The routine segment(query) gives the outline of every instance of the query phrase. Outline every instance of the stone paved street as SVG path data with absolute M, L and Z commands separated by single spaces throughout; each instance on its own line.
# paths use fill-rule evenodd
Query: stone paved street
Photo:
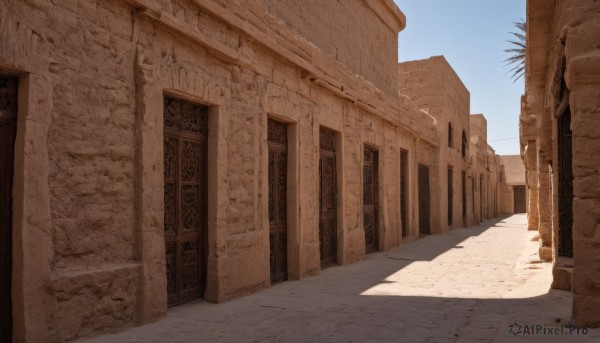
M 526 215 L 516 215 L 496 221 L 487 221 L 476 227 L 454 230 L 447 234 L 427 237 L 383 253 L 370 254 L 364 262 L 326 269 L 318 276 L 299 281 L 286 282 L 250 296 L 221 304 L 199 302 L 170 309 L 165 319 L 118 334 L 101 336 L 85 341 L 89 343 L 128 342 L 450 342 L 472 342 L 493 341 L 506 342 L 537 341 L 542 342 L 555 341 L 600 342 L 600 330 L 589 330 L 587 335 L 513 335 L 509 333 L 509 324 L 518 323 L 524 331 L 527 324 L 555 327 L 568 323 L 570 316 L 571 296 L 569 292 L 549 290 L 551 279 L 551 264 L 538 261 L 536 233 L 526 231 Z

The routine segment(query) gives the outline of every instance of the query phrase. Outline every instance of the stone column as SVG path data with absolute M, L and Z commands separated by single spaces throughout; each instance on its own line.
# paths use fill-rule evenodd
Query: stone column
M 539 223 L 538 202 L 539 194 L 537 161 L 536 142 L 532 140 L 533 141 L 529 141 L 525 149 L 526 161 L 526 167 L 527 185 L 529 189 L 528 210 L 528 230 L 538 230 Z
M 540 153 L 538 156 L 538 165 L 539 169 L 538 180 L 538 219 L 540 238 L 540 244 L 539 253 L 540 259 L 548 261 L 552 260 L 552 196 L 550 172 L 548 165 L 543 155 Z

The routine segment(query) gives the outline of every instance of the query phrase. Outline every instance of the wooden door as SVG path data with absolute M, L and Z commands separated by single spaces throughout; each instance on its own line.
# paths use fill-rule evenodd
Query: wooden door
M 379 250 L 378 233 L 378 222 L 377 218 L 378 214 L 378 151 L 369 147 L 364 147 L 364 154 L 363 177 L 363 225 L 365 233 L 365 252 L 367 253 L 374 252 Z
M 571 115 L 570 108 L 568 105 L 566 110 L 558 119 L 558 191 L 559 213 L 559 256 L 573 257 L 573 183 L 572 160 L 572 132 L 570 127 L 571 123 Z
M 321 268 L 336 264 L 337 248 L 337 222 L 336 217 L 337 213 L 336 198 L 337 194 L 336 189 L 336 160 L 335 137 L 335 132 L 322 128 L 320 130 L 320 161 L 319 165 L 320 183 L 320 194 L 319 198 L 320 202 L 319 233 L 320 250 Z
M 400 209 L 402 237 L 405 237 L 409 235 L 408 224 L 408 164 L 408 151 L 404 150 L 401 150 L 400 157 Z
M 12 274 L 12 200 L 14 157 L 14 146 L 16 133 L 17 101 L 18 82 L 17 78 L 0 77 L 0 319 L 0 342 L 11 342 L 12 336 L 12 308 L 11 304 Z
M 526 211 L 526 191 L 525 186 L 521 185 L 519 186 L 515 186 L 513 187 L 514 195 L 514 213 L 525 213 Z
M 164 101 L 164 229 L 168 303 L 169 306 L 180 304 L 203 296 L 206 280 L 207 240 L 207 179 L 206 175 L 207 157 L 207 118 L 208 108 L 183 100 L 165 96 Z
M 287 136 L 287 124 L 269 118 L 268 123 L 268 140 L 269 160 L 268 164 L 269 210 L 270 269 L 271 284 L 287 280 L 288 271 L 287 266 L 287 155 L 288 151 Z
M 429 167 L 425 165 L 419 165 L 418 170 L 418 181 L 419 223 L 419 232 L 422 234 L 430 234 L 430 192 L 429 171 Z

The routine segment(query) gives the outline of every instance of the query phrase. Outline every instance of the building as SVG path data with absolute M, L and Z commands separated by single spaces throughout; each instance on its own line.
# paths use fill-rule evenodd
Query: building
M 600 33 L 599 18 L 600 4 L 596 1 L 584 1 L 566 0 L 561 1 L 527 0 L 526 90 L 522 99 L 521 128 L 521 153 L 526 170 L 529 195 L 528 217 L 530 229 L 539 230 L 542 242 L 539 257 L 553 259 L 553 287 L 573 291 L 572 316 L 578 326 L 600 327 L 600 288 L 597 281 L 600 276 L 598 226 L 600 219 L 600 177 L 598 172 L 600 164 L 600 124 L 599 120 L 600 102 L 600 53 L 598 49 Z
M 424 234 L 442 232 L 498 215 L 500 160 L 486 143 L 485 118 L 477 118 L 478 132 L 474 137 L 467 90 L 442 58 L 433 58 L 448 85 L 434 91 L 453 107 L 451 112 L 439 112 L 434 98 L 427 112 L 415 93 L 404 97 L 397 65 L 397 36 L 407 20 L 391 0 L 314 1 L 240 0 L 159 0 L 57 1 L 14 1 L 0 8 L 0 94 L 1 250 L 3 261 L 0 290 L 2 308 L 1 339 L 17 342 L 59 342 L 116 330 L 156 320 L 166 314 L 167 308 L 200 297 L 219 303 L 264 289 L 274 283 L 316 275 L 323 267 L 353 263 L 373 251 L 383 251 Z
M 400 93 L 409 97 L 421 109 L 435 118 L 438 134 L 440 138 L 439 153 L 434 164 L 436 168 L 435 188 L 439 193 L 435 195 L 436 201 L 431 205 L 435 207 L 432 224 L 432 233 L 447 233 L 449 229 L 474 225 L 499 215 L 499 191 L 497 185 L 501 171 L 498 157 L 487 142 L 487 122 L 483 114 L 470 115 L 470 94 L 458 76 L 443 56 L 435 56 L 428 59 L 399 63 Z
M 501 214 L 508 215 L 518 213 L 527 213 L 527 190 L 525 176 L 525 169 L 520 155 L 502 155 L 501 157 L 502 169 L 499 185 L 503 188 L 502 192 L 503 196 L 501 203 Z

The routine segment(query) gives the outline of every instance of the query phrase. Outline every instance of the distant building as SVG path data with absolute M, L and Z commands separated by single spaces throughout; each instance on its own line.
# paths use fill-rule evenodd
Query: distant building
M 527 192 L 525 176 L 525 169 L 520 155 L 504 155 L 500 156 L 502 167 L 500 180 L 500 184 L 503 189 L 503 197 L 501 205 L 501 214 L 506 215 L 506 214 L 525 213 L 527 212 Z

